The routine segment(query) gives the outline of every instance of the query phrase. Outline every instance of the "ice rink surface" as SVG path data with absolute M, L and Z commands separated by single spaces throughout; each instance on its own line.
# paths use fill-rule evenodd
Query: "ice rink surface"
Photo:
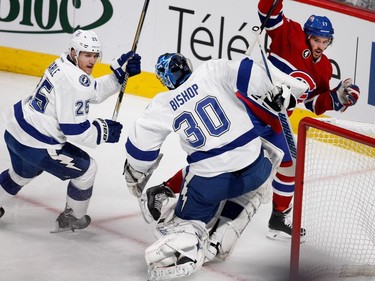
M 144 255 L 144 250 L 155 241 L 152 224 L 146 224 L 140 212 L 137 200 L 128 192 L 122 172 L 125 156 L 124 146 L 128 129 L 150 100 L 125 93 L 118 119 L 125 126 L 120 142 L 116 144 L 103 144 L 96 149 L 84 148 L 98 163 L 98 171 L 93 194 L 88 212 L 92 219 L 91 225 L 85 230 L 55 234 L 49 233 L 55 226 L 55 219 L 64 208 L 67 182 L 63 182 L 49 174 L 44 173 L 22 189 L 16 198 L 4 204 L 6 213 L 0 220 L 0 281 L 128 281 L 147 280 L 148 276 Z M 233 253 L 227 261 L 216 260 L 205 264 L 202 269 L 191 276 L 180 280 L 251 281 L 283 281 L 287 279 L 290 253 L 290 242 L 276 241 L 266 238 L 268 220 L 271 212 L 271 202 L 260 208 L 238 242 Z M 40 78 L 0 71 L 0 112 L 2 113 L 19 100 L 31 94 Z M 149 186 L 158 184 L 166 180 L 187 163 L 175 135 L 170 135 L 162 148 L 163 160 L 149 182 Z M 90 106 L 90 120 L 100 117 L 111 119 L 118 95 L 114 95 L 102 104 Z M 2 136 L 0 143 L 0 172 L 8 168 L 10 164 L 7 150 Z M 4 134 L 4 118 L 0 119 L 0 134 Z

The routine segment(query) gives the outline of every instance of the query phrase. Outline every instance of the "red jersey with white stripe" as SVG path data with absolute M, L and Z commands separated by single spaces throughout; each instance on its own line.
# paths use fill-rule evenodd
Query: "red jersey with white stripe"
M 333 110 L 332 99 L 330 95 L 330 90 L 329 81 L 332 76 L 332 66 L 328 58 L 323 54 L 318 60 L 314 61 L 312 54 L 306 41 L 306 36 L 300 24 L 285 17 L 283 11 L 282 0 L 280 0 L 274 10 L 265 27 L 265 31 L 269 35 L 271 39 L 269 59 L 276 67 L 285 73 L 304 81 L 309 85 L 309 89 L 306 95 L 301 96 L 300 101 L 305 103 L 306 108 L 317 114 L 322 114 L 327 110 Z M 265 0 L 260 0 L 258 6 L 261 23 L 265 20 L 267 14 L 271 7 L 273 1 Z

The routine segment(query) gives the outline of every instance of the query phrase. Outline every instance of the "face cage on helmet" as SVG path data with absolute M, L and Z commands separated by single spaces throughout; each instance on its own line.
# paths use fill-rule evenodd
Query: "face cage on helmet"
M 161 81 L 161 83 L 169 89 L 174 89 L 181 85 L 181 84 L 185 82 L 190 75 L 192 71 L 191 63 L 188 59 L 181 55 L 176 53 L 177 54 L 166 54 L 162 57 L 158 59 L 161 61 L 157 63 L 156 68 L 156 74 L 157 78 Z M 173 67 L 169 67 L 171 61 L 175 56 L 179 56 L 185 62 L 183 70 L 179 69 L 177 71 L 173 71 Z

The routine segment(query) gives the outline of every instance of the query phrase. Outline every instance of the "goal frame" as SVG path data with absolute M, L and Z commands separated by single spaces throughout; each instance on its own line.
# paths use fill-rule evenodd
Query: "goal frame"
M 325 131 L 334 135 L 349 139 L 362 144 L 375 147 L 375 138 L 374 138 L 339 127 L 310 117 L 305 117 L 300 120 L 298 127 L 297 146 L 296 169 L 295 185 L 293 209 L 293 223 L 290 262 L 290 280 L 294 281 L 298 279 L 299 270 L 300 248 L 301 239 L 300 232 L 302 217 L 302 205 L 304 181 L 305 162 L 306 152 L 305 154 L 306 144 L 307 132 L 310 127 Z

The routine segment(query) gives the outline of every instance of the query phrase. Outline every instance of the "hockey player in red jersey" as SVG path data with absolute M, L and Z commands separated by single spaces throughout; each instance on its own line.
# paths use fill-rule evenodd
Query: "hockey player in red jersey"
M 269 60 L 281 71 L 305 82 L 308 86 L 308 90 L 299 98 L 298 102 L 303 102 L 306 108 L 318 115 L 322 114 L 328 110 L 343 111 L 355 104 L 359 97 L 360 92 L 358 86 L 352 84 L 352 79 L 348 78 L 339 83 L 334 89 L 330 89 L 329 82 L 332 76 L 332 68 L 330 60 L 323 54 L 327 47 L 331 45 L 333 41 L 334 29 L 329 19 L 324 16 L 310 16 L 303 26 L 296 22 L 285 17 L 283 10 L 283 1 L 279 0 L 275 8 L 265 24 L 265 30 L 272 40 L 270 47 Z M 273 208 L 269 224 L 268 238 L 290 238 L 292 230 L 291 219 L 291 204 L 294 192 L 295 168 L 285 140 L 282 134 L 277 134 L 270 130 L 263 137 L 283 150 L 285 155 L 273 182 L 274 193 L 273 198 Z M 158 186 L 148 189 L 148 207 L 155 219 L 160 216 L 161 198 L 166 197 L 171 194 L 169 187 L 174 193 L 179 193 L 183 176 L 182 169 L 166 182 Z M 265 21 L 274 1 L 260 0 L 258 6 L 261 23 Z M 301 235 L 305 235 L 305 230 L 301 228 Z
M 308 85 L 308 91 L 299 98 L 299 102 L 303 102 L 306 108 L 318 115 L 322 114 L 328 110 L 343 111 L 355 104 L 359 97 L 359 87 L 352 84 L 352 79 L 348 78 L 339 83 L 336 88 L 330 89 L 329 82 L 332 76 L 332 65 L 324 52 L 333 42 L 334 29 L 329 19 L 324 16 L 311 15 L 304 24 L 303 27 L 298 23 L 286 17 L 283 11 L 283 0 L 278 1 L 268 20 L 266 21 L 267 15 L 271 8 L 273 1 L 260 0 L 258 4 L 258 12 L 260 20 L 264 24 L 266 33 L 271 37 L 270 51 L 268 58 L 271 63 L 283 72 L 303 81 Z M 274 192 L 273 197 L 273 209 L 269 224 L 269 232 L 268 237 L 275 238 L 282 236 L 290 237 L 292 228 L 290 216 L 295 183 L 295 168 L 288 150 L 279 137 L 273 134 L 264 137 L 283 150 L 285 155 L 273 183 Z M 301 229 L 301 236 L 306 232 Z
M 282 0 L 279 0 L 271 16 L 265 25 L 265 30 L 271 39 L 269 58 L 272 64 L 285 73 L 302 80 L 308 84 L 309 88 L 307 93 L 301 97 L 300 101 L 305 103 L 306 108 L 318 115 L 322 114 L 328 110 L 343 111 L 348 107 L 354 105 L 359 97 L 359 91 L 358 87 L 349 83 L 341 83 L 335 89 L 330 90 L 329 82 L 332 76 L 332 65 L 324 52 L 328 46 L 332 44 L 333 40 L 334 30 L 330 21 L 327 17 L 311 15 L 305 23 L 303 27 L 298 23 L 290 19 L 286 18 L 283 11 Z M 260 0 L 258 6 L 260 19 L 263 23 L 272 4 L 272 1 Z M 349 84 L 350 86 L 345 93 L 339 93 L 344 84 Z

